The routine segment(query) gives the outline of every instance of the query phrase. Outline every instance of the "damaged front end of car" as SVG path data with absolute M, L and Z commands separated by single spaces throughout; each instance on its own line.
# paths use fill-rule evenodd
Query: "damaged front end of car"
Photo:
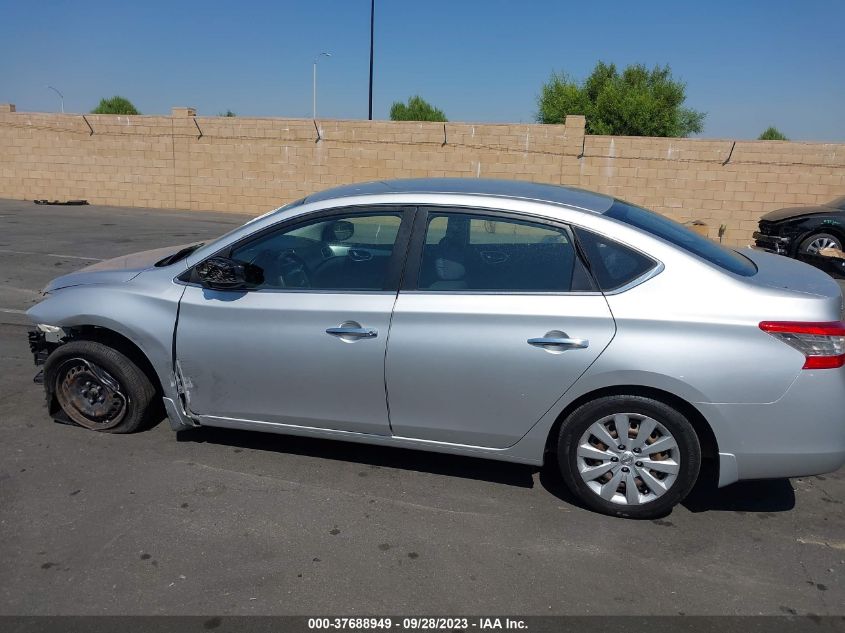
M 50 355 L 58 348 L 69 340 L 72 336 L 61 327 L 45 324 L 36 324 L 35 330 L 28 330 L 28 342 L 35 366 L 39 369 L 33 378 L 33 382 L 44 387 L 46 404 L 50 417 L 57 422 L 65 424 L 74 424 L 65 413 L 56 399 L 54 388 L 45 379 L 44 367 Z
M 36 384 L 44 384 L 44 374 L 43 367 L 50 354 L 66 340 L 66 332 L 61 327 L 44 324 L 37 324 L 35 329 L 28 331 L 28 341 L 30 350 L 33 355 L 34 364 L 40 369 L 33 379 Z

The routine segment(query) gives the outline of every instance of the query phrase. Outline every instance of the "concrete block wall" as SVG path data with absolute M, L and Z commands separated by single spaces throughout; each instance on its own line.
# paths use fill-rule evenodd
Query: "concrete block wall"
M 521 179 L 576 186 L 612 194 L 684 221 L 699 219 L 707 222 L 714 237 L 720 224 L 728 225 L 724 242 L 740 246 L 748 243 L 761 213 L 780 207 L 824 202 L 845 193 L 845 144 L 584 136 L 584 117 L 569 117 L 565 125 L 429 123 L 196 116 L 193 108 L 174 108 L 170 116 L 125 116 L 25 113 L 0 103 L 0 197 L 23 199 L 86 199 L 93 204 L 227 211 L 256 215 L 307 194 L 336 185 L 375 179 L 454 176 Z

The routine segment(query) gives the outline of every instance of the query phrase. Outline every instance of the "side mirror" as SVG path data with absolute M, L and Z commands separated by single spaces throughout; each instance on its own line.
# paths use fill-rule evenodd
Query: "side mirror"
M 345 220 L 338 220 L 331 223 L 328 228 L 327 234 L 323 240 L 333 243 L 342 242 L 348 240 L 354 235 L 355 227 L 352 222 Z
M 264 283 L 263 269 L 255 265 L 230 259 L 225 257 L 216 256 L 208 259 L 196 266 L 195 271 L 197 276 L 204 287 L 219 290 L 235 290 L 244 289 L 249 286 Z

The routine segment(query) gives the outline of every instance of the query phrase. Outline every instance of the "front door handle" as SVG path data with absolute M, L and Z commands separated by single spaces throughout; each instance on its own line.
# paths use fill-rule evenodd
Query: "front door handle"
M 358 339 L 363 338 L 374 338 L 378 336 L 378 331 L 372 328 L 358 327 L 348 327 L 341 326 L 326 329 L 326 333 L 335 336 L 342 338 Z
M 558 349 L 582 349 L 589 347 L 589 341 L 585 339 L 571 338 L 563 338 L 541 337 L 527 340 L 528 344 L 536 347 Z

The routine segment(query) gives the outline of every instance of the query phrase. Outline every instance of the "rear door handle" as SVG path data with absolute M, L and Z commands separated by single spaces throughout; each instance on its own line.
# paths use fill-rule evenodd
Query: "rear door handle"
M 570 349 L 581 349 L 589 347 L 589 341 L 585 339 L 571 338 L 552 338 L 540 337 L 540 338 L 527 339 L 528 344 L 534 346 L 544 348 L 557 348 L 561 349 L 565 348 Z
M 374 338 L 378 336 L 378 331 L 372 328 L 358 327 L 335 327 L 326 329 L 326 333 L 335 336 L 342 338 L 352 338 L 356 339 L 363 338 Z

